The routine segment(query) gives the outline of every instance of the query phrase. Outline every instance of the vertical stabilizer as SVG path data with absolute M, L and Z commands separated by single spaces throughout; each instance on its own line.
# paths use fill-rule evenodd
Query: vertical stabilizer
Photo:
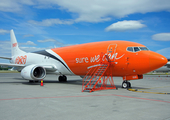
M 12 56 L 16 56 L 15 55 L 26 53 L 25 52 L 19 49 L 17 41 L 13 30 L 10 31 L 11 43 L 11 52 Z

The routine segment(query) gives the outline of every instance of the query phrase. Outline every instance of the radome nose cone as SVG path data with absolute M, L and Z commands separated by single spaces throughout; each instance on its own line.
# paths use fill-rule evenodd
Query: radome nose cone
M 150 52 L 149 63 L 150 67 L 151 71 L 152 71 L 161 67 L 165 65 L 165 63 L 166 65 L 168 61 L 167 58 L 166 58 L 163 56 L 155 52 L 150 51 L 152 52 Z

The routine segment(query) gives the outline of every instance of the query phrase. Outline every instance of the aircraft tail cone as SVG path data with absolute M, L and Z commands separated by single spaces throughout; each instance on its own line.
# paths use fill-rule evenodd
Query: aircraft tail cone
M 40 86 L 45 86 L 43 84 L 43 80 L 41 80 L 41 82 Z

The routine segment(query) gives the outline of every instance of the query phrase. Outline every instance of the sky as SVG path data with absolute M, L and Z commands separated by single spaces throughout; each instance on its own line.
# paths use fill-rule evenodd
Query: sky
M 140 43 L 146 46 L 151 50 L 161 54 L 170 59 L 170 0 L 0 0 L 0 56 L 7 57 L 11 57 L 10 40 L 10 36 L 9 32 L 12 28 L 14 31 L 20 48 L 26 52 L 30 52 L 57 47 L 61 47 L 92 42 L 112 40 L 123 40 L 135 42 Z M 4 62 L 6 63 L 9 61 L 0 59 L 0 62 Z

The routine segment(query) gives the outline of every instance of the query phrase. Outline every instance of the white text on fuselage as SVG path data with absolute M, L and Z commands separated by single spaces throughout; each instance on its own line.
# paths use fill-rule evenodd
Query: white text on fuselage
M 95 55 L 95 56 L 88 58 L 90 57 L 83 57 L 74 59 L 76 60 L 76 63 L 87 63 L 100 62 L 101 60 L 104 61 L 105 60 L 104 57 L 106 55 L 100 56 L 102 55 Z M 118 54 L 119 53 L 114 53 L 116 54 L 108 54 L 109 59 L 112 60 L 117 60 L 123 57 L 125 55 L 123 54 L 122 56 L 118 57 L 117 58 Z

